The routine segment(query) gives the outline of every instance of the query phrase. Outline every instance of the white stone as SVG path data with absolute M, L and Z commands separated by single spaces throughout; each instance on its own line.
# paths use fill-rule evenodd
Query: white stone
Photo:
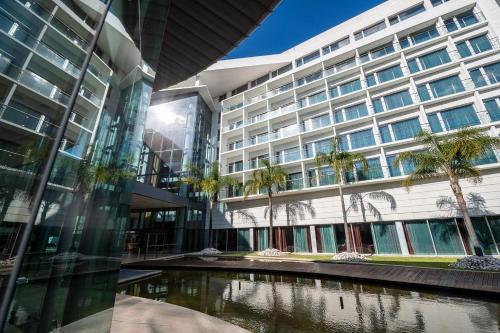
M 469 256 L 464 258 L 459 259 L 454 263 L 448 266 L 454 268 L 477 270 L 500 271 L 500 259 L 495 258 L 492 256 Z
M 366 261 L 366 259 L 367 255 L 360 254 L 356 252 L 343 252 L 341 253 L 335 254 L 332 259 L 332 261 L 344 261 L 355 262 Z
M 224 253 L 214 248 L 206 248 L 200 251 L 195 253 L 197 255 L 205 256 L 214 255 L 219 255 Z
M 259 252 L 258 255 L 261 256 L 274 256 L 272 257 L 281 256 L 285 254 L 279 250 L 274 248 L 270 249 L 269 248 Z

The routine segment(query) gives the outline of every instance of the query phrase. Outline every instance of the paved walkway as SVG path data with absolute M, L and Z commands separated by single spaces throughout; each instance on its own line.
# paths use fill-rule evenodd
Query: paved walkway
M 117 295 L 116 298 L 112 324 L 111 333 L 158 333 L 162 332 L 169 333 L 250 333 L 249 331 L 214 317 L 186 308 L 170 304 L 142 298 L 124 295 Z
M 389 282 L 396 284 L 470 292 L 481 293 L 489 295 L 496 294 L 500 295 L 500 273 L 471 271 L 448 269 L 425 268 L 404 266 L 373 264 L 302 262 L 271 260 L 228 260 L 220 259 L 212 262 L 195 259 L 186 258 L 166 261 L 159 260 L 138 262 L 127 266 L 131 268 L 158 269 L 180 268 L 189 269 L 208 269 L 250 271 L 284 274 L 288 273 L 337 278 L 345 278 L 385 283 Z

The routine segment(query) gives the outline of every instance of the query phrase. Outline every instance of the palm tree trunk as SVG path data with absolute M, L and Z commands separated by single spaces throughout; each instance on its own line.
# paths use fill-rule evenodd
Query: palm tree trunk
M 351 252 L 351 244 L 349 234 L 349 230 L 347 220 L 347 215 L 346 211 L 344 198 L 343 194 L 343 190 L 342 185 L 340 180 L 339 182 L 339 193 L 341 202 L 342 214 L 343 218 L 344 230 L 346 240 L 347 252 Z
M 469 236 L 472 241 L 474 249 L 475 254 L 479 256 L 483 256 L 484 254 L 479 242 L 476 234 L 473 227 L 468 211 L 467 205 L 465 199 L 464 199 L 462 190 L 458 179 L 454 177 L 450 177 L 450 185 L 455 196 L 460 210 L 462 214 L 467 231 Z
M 212 200 L 210 200 L 209 207 L 209 221 L 208 240 L 208 247 L 211 248 L 213 247 L 213 239 L 212 235 L 213 223 L 213 211 L 214 201 Z
M 270 194 L 268 195 L 269 209 L 270 223 L 269 242 L 269 248 L 273 249 L 273 207 L 272 198 L 272 194 Z

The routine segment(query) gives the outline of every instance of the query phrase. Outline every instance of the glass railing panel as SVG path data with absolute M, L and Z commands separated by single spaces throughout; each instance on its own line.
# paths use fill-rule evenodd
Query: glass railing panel
M 80 91 L 80 95 L 86 98 L 91 101 L 91 102 L 97 106 L 100 106 L 100 99 L 95 95 L 87 88 L 82 86 L 81 90 Z
M 36 46 L 35 50 L 46 59 L 67 72 L 77 77 L 80 73 L 80 69 L 78 68 L 67 59 L 66 59 L 55 52 L 42 43 L 40 43 Z
M 9 35 L 10 37 L 31 47 L 33 47 L 38 40 L 32 36 L 25 30 L 19 26 L 19 25 L 9 18 L 0 13 L 0 30 Z
M 85 128 L 90 129 L 92 125 L 92 121 L 91 120 L 76 112 L 72 112 L 69 120 Z

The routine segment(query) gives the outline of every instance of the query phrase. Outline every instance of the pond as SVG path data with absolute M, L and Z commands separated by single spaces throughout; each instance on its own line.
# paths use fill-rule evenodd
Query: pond
M 255 333 L 372 332 L 500 332 L 500 303 L 491 300 L 434 292 L 406 289 L 396 287 L 328 279 L 317 279 L 294 276 L 212 271 L 195 271 L 173 270 L 164 272 L 159 276 L 119 287 L 118 292 L 174 304 L 205 313 L 242 327 Z

